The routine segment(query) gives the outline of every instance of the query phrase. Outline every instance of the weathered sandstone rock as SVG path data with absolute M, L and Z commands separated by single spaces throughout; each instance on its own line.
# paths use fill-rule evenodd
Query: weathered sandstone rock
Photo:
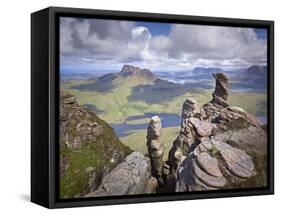
M 151 177 L 150 168 L 150 163 L 149 159 L 142 154 L 138 152 L 133 152 L 125 158 L 125 160 L 121 163 L 106 176 L 103 179 L 98 189 L 84 196 L 87 197 L 107 196 L 126 195 L 150 193 L 155 192 L 156 185 L 155 180 Z
M 160 118 L 157 116 L 153 116 L 150 121 L 147 130 L 147 145 L 149 156 L 151 163 L 151 170 L 152 176 L 153 176 L 157 179 L 159 184 L 163 184 L 162 171 L 163 173 L 163 151 L 164 151 L 163 147 L 163 143 L 161 140 L 162 127 Z

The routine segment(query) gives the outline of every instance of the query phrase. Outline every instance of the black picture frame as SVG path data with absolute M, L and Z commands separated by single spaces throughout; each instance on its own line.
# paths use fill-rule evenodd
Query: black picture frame
M 229 197 L 274 194 L 274 21 L 238 19 L 210 17 L 178 15 L 147 13 L 101 10 L 51 7 L 32 13 L 31 18 L 31 201 L 48 208 L 57 208 L 87 206 L 120 204 L 184 200 Z M 59 65 L 59 42 L 58 38 L 59 26 L 58 18 L 61 16 L 123 20 L 146 21 L 205 25 L 266 28 L 268 33 L 268 53 L 267 51 L 268 75 L 268 142 L 268 187 L 264 188 L 255 188 L 247 189 L 181 193 L 141 195 L 119 196 L 110 197 L 66 199 L 62 200 L 58 198 L 58 165 L 59 159 L 58 144 L 59 118 Z

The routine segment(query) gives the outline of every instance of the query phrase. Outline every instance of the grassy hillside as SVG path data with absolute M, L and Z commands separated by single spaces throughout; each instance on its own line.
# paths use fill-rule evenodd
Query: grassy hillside
M 231 93 L 229 97 L 229 103 L 234 106 L 239 106 L 246 110 L 247 111 L 254 114 L 258 116 L 263 116 L 267 115 L 267 97 L 266 93 Z
M 86 146 L 81 149 L 77 150 L 72 150 L 65 146 L 62 147 L 60 151 L 60 155 L 67 158 L 70 162 L 69 161 L 69 166 L 64 174 L 61 178 L 60 183 L 60 198 L 72 198 L 76 196 L 80 196 L 88 192 L 88 186 L 90 175 L 85 171 L 89 167 L 93 167 L 96 174 L 97 179 L 96 177 L 97 183 L 106 170 L 110 170 L 117 166 L 117 162 L 110 162 L 112 155 L 108 153 L 108 143 L 113 143 L 117 146 L 110 147 L 122 152 L 123 150 L 127 156 L 131 151 L 130 149 L 125 147 L 120 141 L 114 140 L 118 143 L 114 143 L 110 134 L 98 138 L 94 145 L 90 145 Z
M 133 103 L 129 103 L 127 98 L 131 93 L 132 88 L 142 83 L 146 82 L 145 80 L 141 80 L 133 78 L 129 78 L 125 79 L 120 79 L 114 80 L 114 90 L 109 92 L 104 92 L 102 93 L 94 91 L 82 91 L 72 88 L 77 85 L 81 85 L 81 82 L 75 81 L 68 83 L 64 83 L 61 85 L 61 89 L 71 94 L 75 95 L 80 105 L 87 104 L 93 104 L 97 109 L 105 111 L 100 116 L 101 118 L 110 123 L 123 121 L 125 117 L 136 115 L 141 115 L 144 113 L 141 110 L 145 108 L 147 104 L 140 102 Z

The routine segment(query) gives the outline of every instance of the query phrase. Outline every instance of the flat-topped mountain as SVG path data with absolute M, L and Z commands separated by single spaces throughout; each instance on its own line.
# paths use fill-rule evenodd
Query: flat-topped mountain
M 157 78 L 156 77 L 150 70 L 145 68 L 141 69 L 132 65 L 124 65 L 122 69 L 118 75 L 118 76 L 127 77 L 135 77 L 144 78 L 153 81 Z
M 212 67 L 210 68 L 200 67 L 195 67 L 193 70 L 194 73 L 196 73 L 196 75 L 210 73 L 221 72 L 224 71 L 220 68 L 216 68 Z

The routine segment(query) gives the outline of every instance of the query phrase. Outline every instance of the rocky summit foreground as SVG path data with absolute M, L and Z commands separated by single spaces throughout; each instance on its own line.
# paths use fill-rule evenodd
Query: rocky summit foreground
M 170 148 L 167 161 L 163 161 L 164 144 L 161 120 L 158 116 L 153 116 L 147 126 L 146 142 L 148 155 L 133 151 L 124 145 L 115 134 L 113 129 L 104 121 L 100 119 L 91 111 L 79 105 L 73 95 L 61 93 L 60 112 L 60 173 L 61 179 L 60 184 L 63 198 L 72 197 L 91 197 L 154 193 L 199 191 L 224 189 L 258 187 L 266 186 L 267 164 L 267 135 L 266 130 L 259 122 L 255 116 L 239 107 L 229 105 L 228 101 L 229 91 L 229 78 L 223 73 L 215 73 L 216 86 L 210 101 L 200 107 L 193 98 L 187 98 L 183 103 L 182 109 L 180 131 Z M 133 71 L 126 71 L 127 74 Z
M 224 73 L 217 73 L 213 75 L 216 80 L 216 85 L 212 100 L 199 109 L 195 101 L 190 97 L 184 102 L 182 110 L 182 121 L 180 133 L 174 142 L 169 154 L 169 158 L 165 167 L 169 167 L 169 171 L 165 170 L 167 183 L 165 190 L 179 192 L 209 190 L 250 187 L 261 187 L 266 185 L 266 164 L 267 152 L 266 154 L 267 138 L 266 132 L 261 126 L 256 117 L 239 107 L 229 106 L 227 101 L 229 92 L 228 83 L 228 79 Z
M 61 198 L 77 197 L 107 196 L 133 194 L 154 193 L 157 185 L 157 180 L 151 176 L 150 160 L 141 153 L 134 152 L 122 143 L 120 141 L 109 124 L 99 118 L 90 110 L 78 104 L 75 97 L 72 95 L 61 92 L 60 97 L 60 194 Z

